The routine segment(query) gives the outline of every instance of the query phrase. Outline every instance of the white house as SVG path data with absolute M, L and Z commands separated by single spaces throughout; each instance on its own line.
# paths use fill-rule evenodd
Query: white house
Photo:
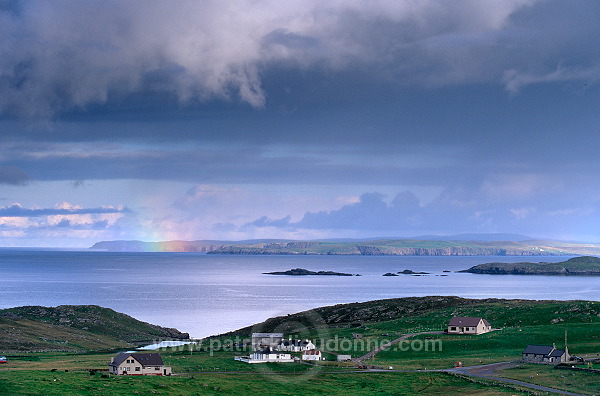
M 114 356 L 109 364 L 109 373 L 117 375 L 154 375 L 163 376 L 171 375 L 171 367 L 164 366 L 162 359 L 159 353 L 119 353 L 115 358 Z
M 306 339 L 307 340 L 283 340 L 276 348 L 281 351 L 300 352 L 313 349 L 317 348 L 311 341 Z
M 270 348 L 267 348 L 261 351 L 255 351 L 249 356 L 235 357 L 235 360 L 242 361 L 248 363 L 256 363 L 279 362 L 294 362 L 293 357 L 288 353 L 283 353 L 275 351 Z
M 481 334 L 486 333 L 492 330 L 491 324 L 486 320 L 482 318 L 476 317 L 453 317 L 450 321 L 447 328 L 447 334 L 470 334 L 477 335 Z
M 301 359 L 307 361 L 316 361 L 325 360 L 322 356 L 321 351 L 313 349 L 309 350 L 307 350 L 303 351 Z

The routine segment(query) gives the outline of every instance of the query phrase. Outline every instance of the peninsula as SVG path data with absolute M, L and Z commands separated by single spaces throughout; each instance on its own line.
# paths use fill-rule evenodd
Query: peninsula
M 600 258 L 591 256 L 583 256 L 581 257 L 575 257 L 565 261 L 554 263 L 541 262 L 537 263 L 526 262 L 514 263 L 502 263 L 496 262 L 492 263 L 480 264 L 459 272 L 479 274 L 508 275 L 559 275 L 600 276 Z

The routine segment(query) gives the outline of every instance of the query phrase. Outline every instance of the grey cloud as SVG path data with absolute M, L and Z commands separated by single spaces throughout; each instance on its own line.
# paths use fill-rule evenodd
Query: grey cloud
M 383 2 L 371 3 L 355 2 L 323 3 L 316 0 L 301 2 L 244 1 L 234 2 L 181 0 L 174 4 L 157 1 L 104 1 L 20 2 L 0 11 L 0 94 L 0 111 L 28 117 L 50 117 L 70 109 L 83 109 L 138 93 L 171 95 L 186 103 L 207 99 L 240 100 L 256 107 L 265 106 L 268 95 L 263 86 L 263 77 L 274 63 L 287 62 L 303 68 L 317 66 L 336 71 L 363 67 L 367 75 L 378 74 L 405 83 L 440 84 L 487 81 L 501 83 L 503 73 L 509 69 L 525 74 L 536 68 L 542 77 L 565 55 L 597 65 L 598 60 L 593 51 L 587 54 L 570 49 L 575 39 L 586 38 L 570 31 L 581 32 L 575 25 L 559 26 L 544 23 L 558 14 L 561 2 L 544 3 L 527 0 L 438 2 Z M 540 31 L 530 44 L 534 50 L 522 46 L 508 33 L 521 27 Z M 558 46 L 561 54 L 549 50 L 544 37 L 557 37 L 566 32 L 567 36 Z M 587 39 L 581 44 L 592 50 L 598 46 L 588 37 L 596 37 L 586 30 Z M 538 19 L 529 9 L 550 9 Z M 595 8 L 593 2 L 578 2 L 579 8 Z
M 264 216 L 252 222 L 245 225 L 244 227 L 273 227 L 284 228 L 290 226 L 291 215 L 281 219 L 272 220 L 265 216 Z
M 0 166 L 0 184 L 22 185 L 26 184 L 29 178 L 26 172 L 18 167 L 12 166 Z
M 593 192 L 585 199 L 573 196 L 572 191 L 579 190 L 572 185 L 556 189 L 551 179 L 536 181 L 532 179 L 517 180 L 497 178 L 480 184 L 454 186 L 446 188 L 431 202 L 423 203 L 410 191 L 400 192 L 389 203 L 381 193 L 367 193 L 362 195 L 357 203 L 345 205 L 335 210 L 306 213 L 301 220 L 292 223 L 289 218 L 273 219 L 263 217 L 242 227 L 272 228 L 284 230 L 325 230 L 336 233 L 352 231 L 363 236 L 403 236 L 427 234 L 448 234 L 470 232 L 510 232 L 516 230 L 525 234 L 561 238 L 594 235 L 597 222 L 600 221 L 600 196 Z M 562 225 L 557 229 L 556 224 Z
M 42 216 L 65 215 L 103 214 L 118 213 L 130 213 L 129 209 L 125 208 L 124 209 L 110 208 L 93 208 L 71 209 L 46 208 L 44 209 L 27 209 L 18 204 L 14 204 L 0 209 L 0 217 L 37 217 Z

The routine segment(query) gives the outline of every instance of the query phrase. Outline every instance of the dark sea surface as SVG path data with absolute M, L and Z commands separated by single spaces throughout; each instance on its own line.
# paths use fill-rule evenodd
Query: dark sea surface
M 68 251 L 0 249 L 0 308 L 31 305 L 93 304 L 111 308 L 148 322 L 189 332 L 193 337 L 202 337 L 232 330 L 259 322 L 273 316 L 283 315 L 326 305 L 410 296 L 453 295 L 470 298 L 573 299 L 600 300 L 600 278 L 584 277 L 489 275 L 448 272 L 462 270 L 485 262 L 562 261 L 568 257 L 520 257 L 448 256 L 426 257 L 390 256 L 231 256 L 188 253 L 122 253 L 87 251 Z M 315 271 L 324 270 L 360 274 L 352 277 L 324 276 L 286 276 L 266 275 L 262 272 L 283 271 L 298 267 Z M 405 270 L 431 272 L 429 276 L 411 276 L 383 277 L 384 273 Z

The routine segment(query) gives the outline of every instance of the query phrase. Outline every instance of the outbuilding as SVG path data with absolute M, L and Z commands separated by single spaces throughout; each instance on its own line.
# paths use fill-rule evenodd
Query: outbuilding
M 313 349 L 311 350 L 307 350 L 302 353 L 302 357 L 301 359 L 305 361 L 317 361 L 324 360 L 322 356 L 321 352 L 322 351 Z
M 553 345 L 537 345 L 529 344 L 522 353 L 522 359 L 524 362 L 531 363 L 556 364 L 569 362 L 571 358 L 568 351 L 568 346 L 563 349 L 558 349 Z

